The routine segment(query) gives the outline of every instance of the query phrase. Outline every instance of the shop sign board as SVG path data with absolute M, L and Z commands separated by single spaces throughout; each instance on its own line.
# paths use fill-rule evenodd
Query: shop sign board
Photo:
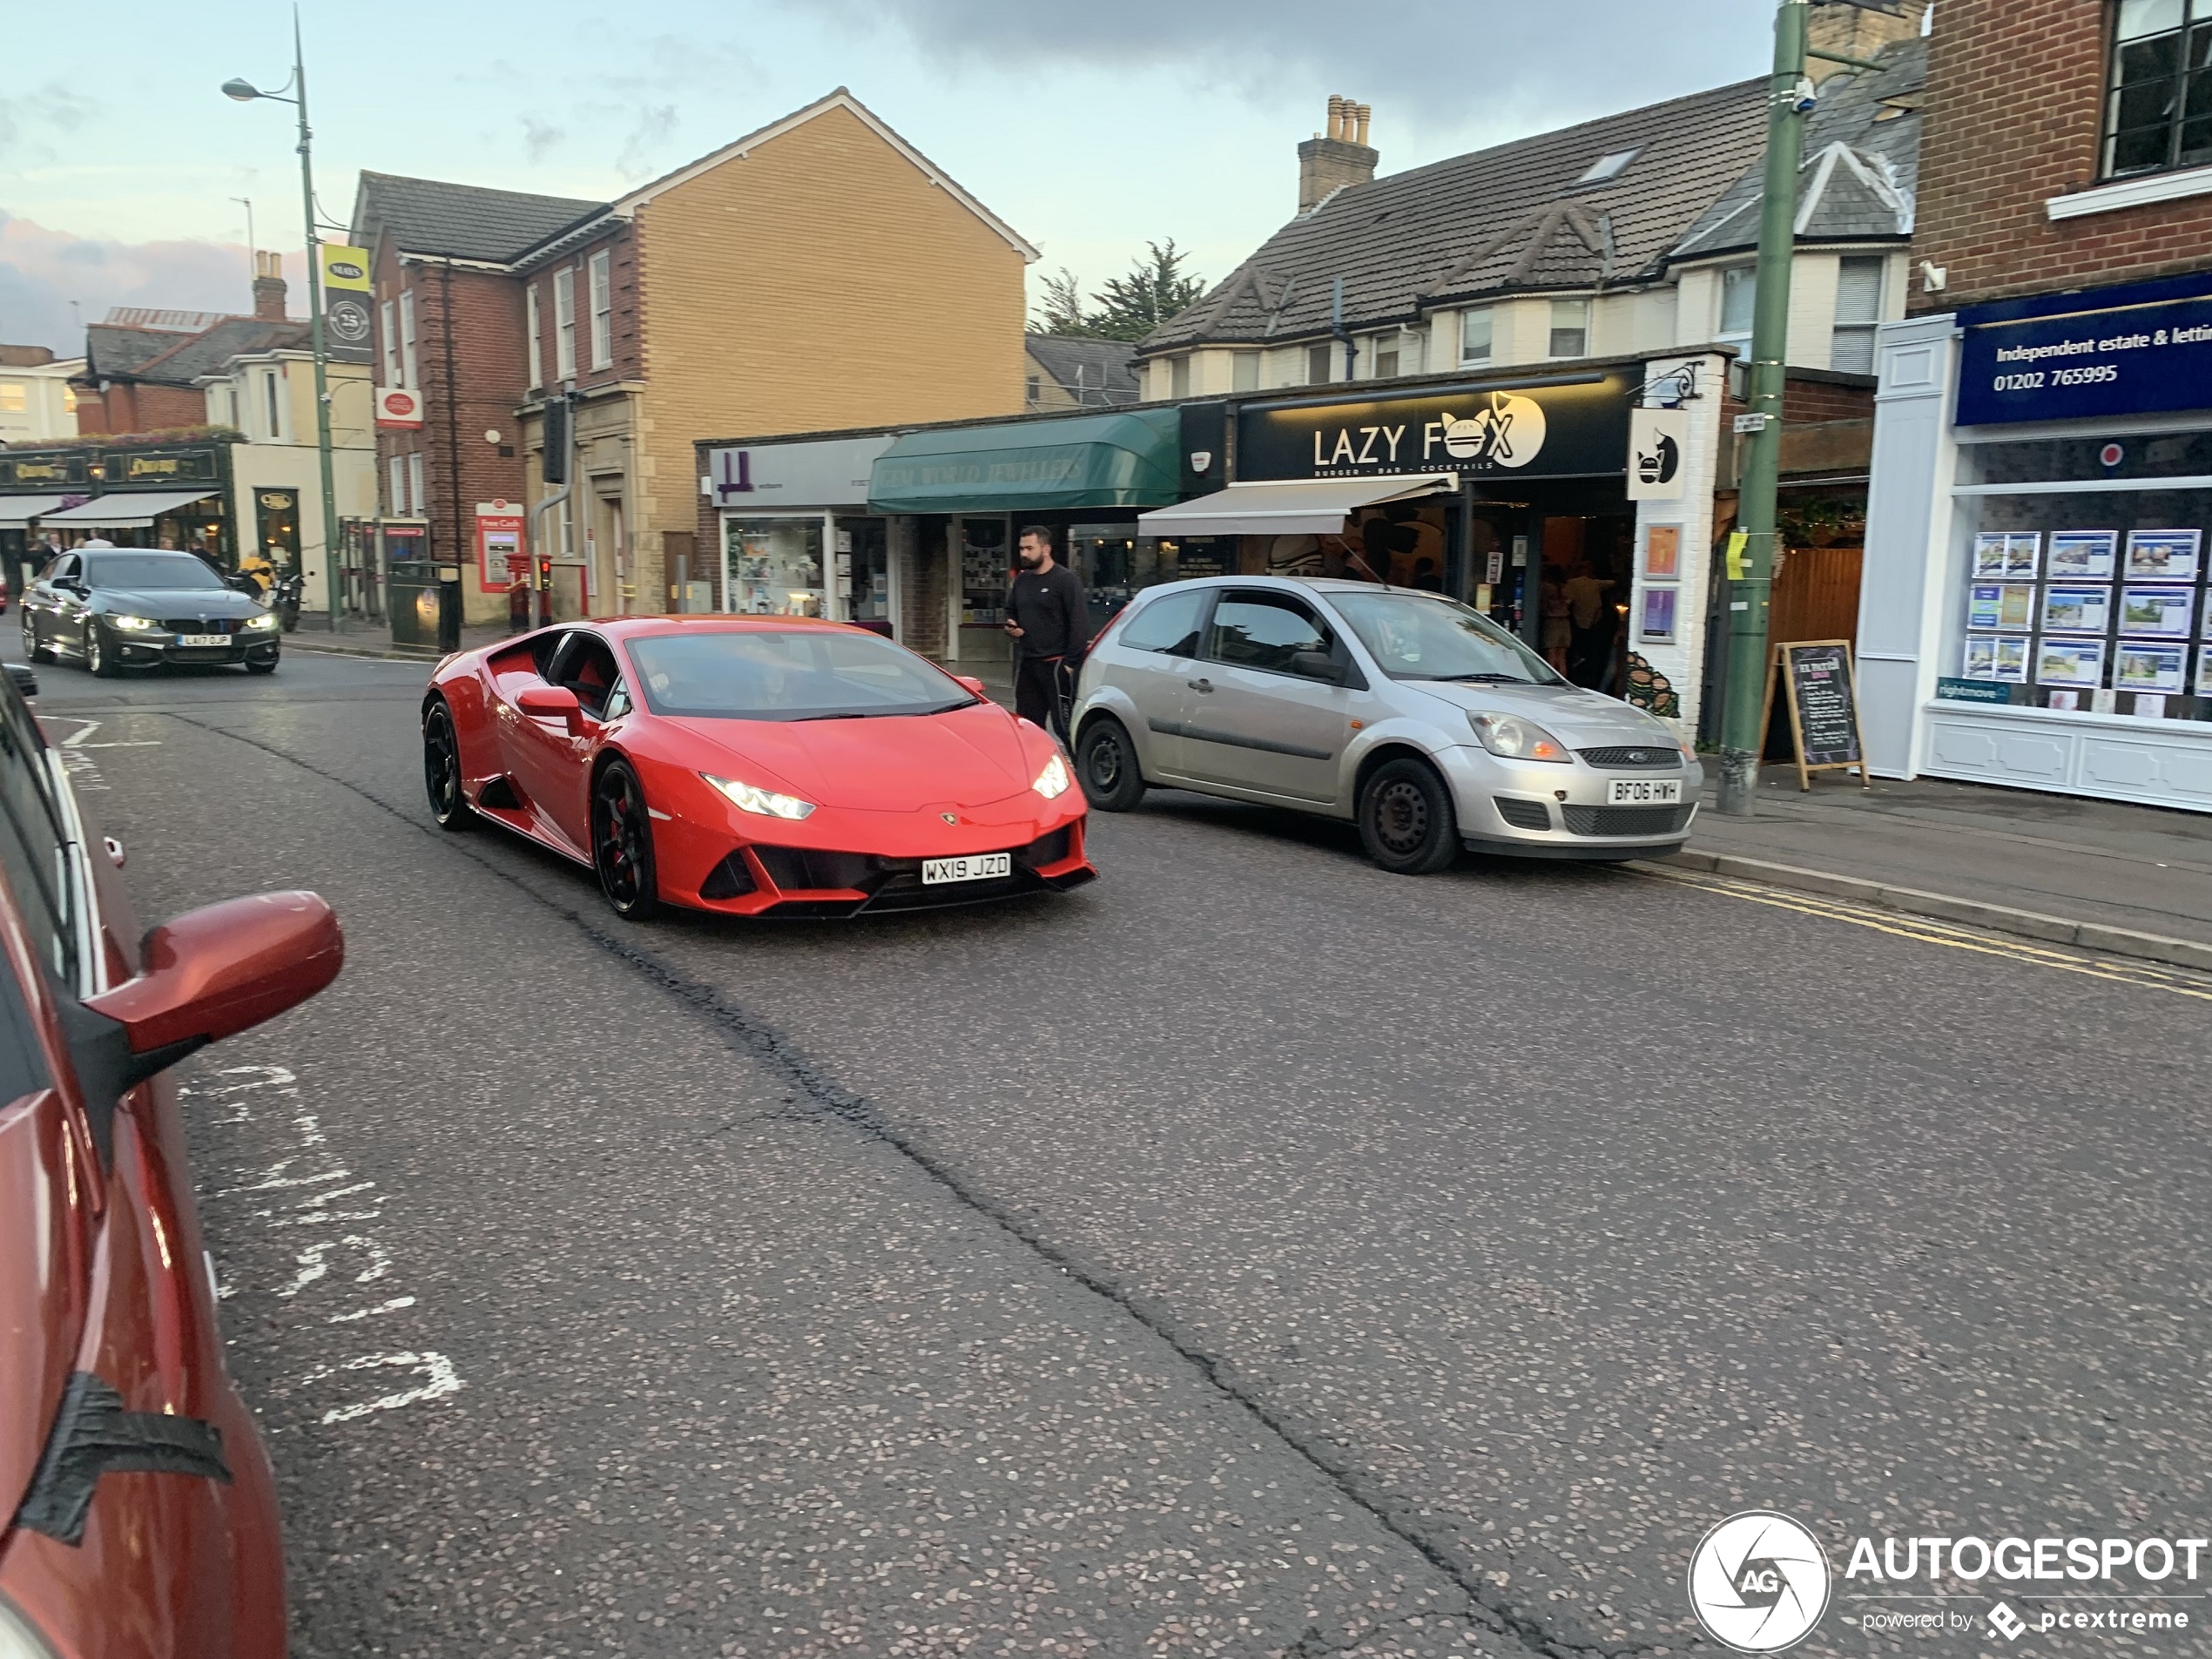
M 1627 469 L 1630 398 L 1637 381 L 1617 371 L 1542 383 L 1486 383 L 1340 401 L 1314 400 L 1244 405 L 1238 413 L 1237 474 L 1239 481 L 1339 478 L 1453 471 L 1466 476 L 1621 476 Z
M 1680 408 L 1636 408 L 1630 411 L 1626 494 L 1631 501 L 1669 501 L 1682 499 L 1685 488 L 1683 458 L 1689 434 L 1689 413 Z
M 1962 309 L 1957 425 L 2090 419 L 2212 407 L 2212 272 L 2067 295 L 2049 295 Z
M 498 499 L 475 504 L 477 555 L 481 584 L 486 592 L 504 592 L 517 575 L 527 573 L 523 543 L 526 512 L 522 503 Z
M 1786 711 L 1802 791 L 1810 787 L 1810 772 L 1821 770 L 1857 768 L 1863 786 L 1871 788 L 1857 704 L 1852 643 L 1845 639 L 1777 643 L 1773 646 L 1767 677 L 1759 750 L 1763 751 L 1778 679 L 1785 693 Z
M 81 453 L 33 455 L 0 453 L 0 486 L 19 489 L 48 489 L 57 486 L 85 485 L 89 481 L 88 455 Z
M 864 437 L 725 448 L 710 450 L 702 490 L 718 507 L 755 510 L 847 508 L 864 511 L 873 463 L 892 443 L 892 434 Z
M 374 424 L 381 430 L 417 430 L 424 425 L 423 402 L 420 393 L 413 388 L 381 387 L 374 390 Z

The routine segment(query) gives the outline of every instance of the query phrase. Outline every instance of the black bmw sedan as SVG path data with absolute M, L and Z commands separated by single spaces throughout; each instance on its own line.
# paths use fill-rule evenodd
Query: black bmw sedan
M 99 677 L 110 677 L 130 666 L 169 664 L 243 664 L 251 673 L 272 673 L 278 666 L 280 633 L 278 617 L 253 597 L 229 588 L 208 563 L 187 552 L 131 549 L 84 549 L 59 555 L 24 595 L 21 612 L 26 652 L 35 663 L 72 658 Z

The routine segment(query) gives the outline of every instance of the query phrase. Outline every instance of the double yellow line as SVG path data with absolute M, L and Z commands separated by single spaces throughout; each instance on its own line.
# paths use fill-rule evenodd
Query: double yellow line
M 2115 983 L 2212 1001 L 2212 977 L 2185 969 L 2005 937 L 1960 925 L 1806 894 L 1788 892 L 1732 878 L 1653 868 L 1628 872 L 1642 878 L 1683 885 L 1727 897 L 1868 928 L 1898 937 L 2081 974 Z

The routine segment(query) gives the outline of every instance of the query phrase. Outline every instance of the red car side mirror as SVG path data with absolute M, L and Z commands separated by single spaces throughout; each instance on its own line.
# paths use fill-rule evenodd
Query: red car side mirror
M 575 692 L 565 687 L 548 685 L 530 686 L 523 691 L 517 699 L 517 705 L 523 713 L 530 717 L 562 719 L 572 734 L 581 727 L 583 715 L 580 702 Z
M 98 1081 L 120 1093 L 203 1046 L 248 1029 L 303 1001 L 331 983 L 343 965 L 343 935 L 328 903 L 312 892 L 290 891 L 237 899 L 185 914 L 151 930 L 144 944 L 144 972 L 122 985 L 86 1000 L 84 1008 L 119 1025 L 128 1052 L 114 1054 Z
M 988 697 L 987 683 L 976 677 L 954 675 L 954 677 L 958 683 L 978 697 Z

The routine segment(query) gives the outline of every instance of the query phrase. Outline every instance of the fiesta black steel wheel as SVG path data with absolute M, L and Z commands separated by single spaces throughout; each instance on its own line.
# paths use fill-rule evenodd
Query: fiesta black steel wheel
M 426 792 L 434 818 L 442 829 L 457 832 L 473 828 L 476 816 L 466 799 L 458 744 L 449 708 L 439 700 L 426 713 L 423 722 L 423 765 Z
M 1443 870 L 1453 863 L 1460 849 L 1456 818 L 1448 788 L 1433 766 L 1409 758 L 1387 761 L 1369 777 L 1359 797 L 1358 823 L 1364 847 L 1376 866 L 1392 873 L 1424 874 Z
M 626 920 L 644 921 L 659 909 L 649 812 L 638 779 L 627 763 L 617 759 L 608 764 L 598 774 L 592 790 L 590 824 L 593 859 L 604 895 L 612 908 Z
M 105 678 L 115 678 L 119 673 L 119 667 L 97 620 L 88 618 L 85 626 L 85 667 L 95 677 Z
M 1147 786 L 1141 772 L 1133 740 L 1119 721 L 1109 716 L 1100 716 L 1083 727 L 1076 755 L 1078 780 L 1089 804 L 1102 811 L 1118 813 L 1130 811 L 1140 803 Z

